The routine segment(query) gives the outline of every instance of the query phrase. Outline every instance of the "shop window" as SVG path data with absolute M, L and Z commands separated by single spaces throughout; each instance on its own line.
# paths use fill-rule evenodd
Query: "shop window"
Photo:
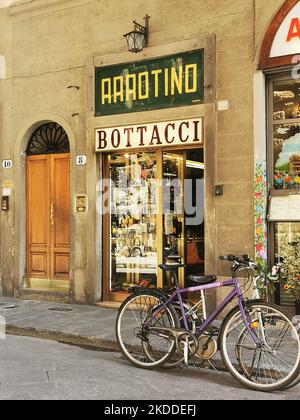
M 276 262 L 282 263 L 285 257 L 287 261 L 292 272 L 299 269 L 299 276 L 300 274 L 300 263 L 299 259 L 300 251 L 299 249 L 300 245 L 300 223 L 275 223 L 275 252 Z M 280 292 L 280 298 L 281 304 L 286 305 L 293 305 L 295 298 L 290 290 L 282 285 Z
M 270 81 L 270 121 L 269 164 L 270 197 L 269 210 L 269 244 L 271 263 L 282 261 L 289 248 L 300 247 L 300 211 L 299 213 L 300 193 L 300 81 L 282 77 Z M 277 297 L 277 302 L 286 305 L 293 304 L 293 298 L 291 294 L 281 286 L 278 286 Z M 294 264 L 299 264 L 296 260 Z
M 110 156 L 110 177 L 112 181 L 111 196 L 111 247 L 110 251 L 111 281 L 110 288 L 112 292 L 125 292 L 131 287 L 138 285 L 155 288 L 157 284 L 157 266 L 158 262 L 157 249 L 157 213 L 156 192 L 157 164 L 155 153 L 143 153 L 141 154 L 118 154 Z
M 158 265 L 168 261 L 168 256 L 175 253 L 188 267 L 179 271 L 180 286 L 190 286 L 186 280 L 189 273 L 205 274 L 204 206 L 204 149 L 127 153 L 118 153 L 104 156 L 104 175 L 111 180 L 110 193 L 110 214 L 104 217 L 104 238 L 111 238 L 109 243 L 105 242 L 105 275 L 106 283 L 104 287 L 105 299 L 121 301 L 131 287 L 138 286 L 152 288 L 172 288 L 169 275 L 158 269 Z
M 273 152 L 274 174 L 274 186 L 276 190 L 285 189 L 300 189 L 300 81 L 275 81 L 273 89 Z

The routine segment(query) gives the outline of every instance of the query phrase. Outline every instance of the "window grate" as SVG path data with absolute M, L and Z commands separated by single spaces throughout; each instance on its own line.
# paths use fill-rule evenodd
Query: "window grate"
M 70 153 L 70 147 L 68 137 L 65 131 L 59 124 L 55 123 L 48 123 L 39 127 L 33 134 L 28 144 L 26 152 L 27 156 L 49 154 L 53 154 Z

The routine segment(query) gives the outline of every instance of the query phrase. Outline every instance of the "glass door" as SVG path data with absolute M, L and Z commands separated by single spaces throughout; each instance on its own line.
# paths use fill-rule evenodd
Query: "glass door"
M 203 149 L 196 149 L 177 152 L 167 152 L 163 153 L 163 225 L 164 233 L 163 238 L 164 258 L 165 262 L 172 246 L 176 254 L 181 258 L 181 262 L 187 265 L 187 270 L 181 269 L 179 275 L 180 283 L 182 287 L 189 287 L 190 285 L 187 280 L 189 274 L 205 275 L 205 243 L 204 206 L 204 153 Z M 169 278 L 165 274 L 164 283 L 164 287 L 168 287 Z
M 179 256 L 182 263 L 185 263 L 185 244 L 184 240 L 185 236 L 184 227 L 184 194 L 185 162 L 185 154 L 182 152 L 163 152 L 162 171 L 162 178 L 163 222 L 163 253 L 164 261 L 168 262 L 168 256 L 172 253 Z M 164 273 L 163 287 L 168 288 L 172 287 L 168 273 Z M 184 270 L 180 270 L 179 277 L 180 283 L 183 288 L 184 283 Z
M 185 169 L 186 167 L 186 178 L 189 182 L 188 186 L 185 190 L 185 239 L 186 261 L 188 267 L 186 271 L 186 278 L 191 274 L 205 275 L 205 229 L 204 206 L 204 178 L 205 174 L 204 155 L 204 149 L 199 149 L 195 150 L 186 151 Z M 189 287 L 190 285 L 187 280 L 186 280 L 185 287 Z

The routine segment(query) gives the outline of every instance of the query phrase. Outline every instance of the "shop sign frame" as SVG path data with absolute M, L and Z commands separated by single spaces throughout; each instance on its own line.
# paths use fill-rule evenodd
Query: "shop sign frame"
M 139 149 L 149 149 L 169 147 L 180 147 L 185 148 L 190 146 L 201 147 L 204 145 L 204 117 L 197 118 L 189 118 L 182 120 L 176 120 L 152 123 L 128 126 L 101 128 L 95 130 L 95 144 L 96 152 L 101 153 L 107 153 L 123 151 L 129 151 Z
M 95 117 L 147 111 L 191 105 L 198 105 L 204 103 L 204 48 L 197 50 L 165 56 L 165 57 L 118 65 L 95 68 Z

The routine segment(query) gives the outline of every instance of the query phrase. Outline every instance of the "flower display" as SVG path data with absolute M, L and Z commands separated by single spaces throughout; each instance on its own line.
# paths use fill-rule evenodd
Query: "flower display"
M 264 299 L 270 293 L 274 293 L 276 289 L 276 285 L 279 281 L 278 270 L 278 266 L 274 266 L 271 271 L 268 270 L 267 259 L 267 255 L 264 255 L 265 251 L 260 251 L 259 255 L 256 259 L 256 264 L 257 266 L 255 274 L 257 278 L 257 287 L 261 298 Z
M 276 190 L 288 189 L 292 189 L 299 188 L 300 186 L 300 177 L 299 175 L 287 174 L 282 173 L 278 171 L 276 171 L 274 177 L 274 186 Z
M 287 234 L 281 239 L 280 256 L 282 260 L 281 269 L 279 275 L 279 279 L 283 287 L 284 292 L 291 294 L 296 301 L 300 300 L 300 238 L 299 236 L 295 242 L 289 242 Z
M 256 257 L 265 260 L 267 259 L 267 246 L 266 235 L 267 231 L 266 222 L 266 217 L 267 207 L 266 209 L 267 197 L 266 172 L 263 164 L 257 160 L 255 172 L 254 192 L 255 212 L 255 235 L 256 253 Z

